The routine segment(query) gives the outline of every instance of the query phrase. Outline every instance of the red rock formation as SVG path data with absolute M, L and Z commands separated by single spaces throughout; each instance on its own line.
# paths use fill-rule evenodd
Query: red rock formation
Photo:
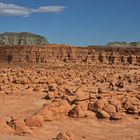
M 15 97 L 16 95 L 21 98 L 27 95 L 26 100 L 29 97 L 35 97 L 35 100 L 30 100 L 31 104 L 35 102 L 36 109 L 32 110 L 32 107 L 29 111 L 26 105 L 27 110 L 19 113 L 25 113 L 24 119 L 13 117 L 9 123 L 2 122 L 0 128 L 0 133 L 3 133 L 3 129 L 8 134 L 13 134 L 22 135 L 31 134 L 38 129 L 42 130 L 44 125 L 44 121 L 52 121 L 56 122 L 62 119 L 76 120 L 77 122 L 81 118 L 91 119 L 116 120 L 123 120 L 131 116 L 135 116 L 135 118 L 139 119 L 140 113 L 140 92 L 139 94 L 140 86 L 140 57 L 139 50 L 134 48 L 104 48 L 104 49 L 92 47 L 73 47 L 62 45 L 55 45 L 42 46 L 2 46 L 0 48 L 0 95 L 5 97 L 4 99 L 10 96 Z M 70 139 L 67 133 L 60 133 L 57 137 L 57 139 Z M 26 111 L 30 113 L 26 115 Z M 42 107 L 41 107 L 43 103 L 45 105 Z
M 52 44 L 53 45 L 41 46 L 0 46 L 0 62 L 10 63 L 15 64 L 25 65 L 30 64 L 41 64 L 43 63 L 50 64 L 67 63 L 69 62 L 74 63 L 86 63 L 95 64 L 99 63 L 104 64 L 126 64 L 139 65 L 140 63 L 140 49 L 138 48 L 108 48 L 98 49 L 94 47 L 73 47 L 64 45 L 60 45 Z

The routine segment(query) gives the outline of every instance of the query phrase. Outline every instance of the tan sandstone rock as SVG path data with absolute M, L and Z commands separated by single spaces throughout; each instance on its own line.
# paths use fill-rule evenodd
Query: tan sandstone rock
M 5 121 L 0 118 L 0 132 L 1 134 L 12 135 L 15 133 L 14 129 L 13 129 L 8 125 L 7 124 Z
M 57 136 L 56 135 L 56 140 L 75 140 L 74 135 L 70 132 L 59 132 Z
M 42 127 L 44 122 L 44 120 L 43 116 L 39 115 L 33 115 L 33 116 L 26 118 L 25 121 L 26 125 L 30 127 Z

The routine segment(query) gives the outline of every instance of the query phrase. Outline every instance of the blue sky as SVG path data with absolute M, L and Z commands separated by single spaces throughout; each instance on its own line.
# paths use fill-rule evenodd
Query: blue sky
M 140 41 L 140 0 L 0 0 L 0 32 L 30 32 L 42 35 L 47 37 L 50 43 L 60 43 L 74 45 L 80 45 L 105 44 L 109 42 L 116 41 L 129 41 L 127 42 L 136 41 Z

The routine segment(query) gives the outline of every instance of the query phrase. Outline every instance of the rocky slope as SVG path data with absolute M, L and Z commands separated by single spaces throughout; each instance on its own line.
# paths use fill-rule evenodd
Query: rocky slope
M 25 32 L 17 33 L 9 32 L 5 32 L 7 33 L 0 34 L 0 45 L 41 45 L 48 44 L 48 42 L 46 38 L 42 36 L 37 35 L 30 33 Z

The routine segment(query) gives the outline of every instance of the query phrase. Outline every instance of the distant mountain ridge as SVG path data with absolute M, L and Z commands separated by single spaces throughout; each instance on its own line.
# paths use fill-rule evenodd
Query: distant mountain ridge
M 111 47 L 136 47 L 140 48 L 140 42 L 111 42 L 105 45 L 108 47 L 108 46 Z
M 17 32 L 6 32 L 1 34 L 0 35 L 0 45 L 44 45 L 48 44 L 48 41 L 45 37 L 38 35 L 27 32 L 15 33 Z

